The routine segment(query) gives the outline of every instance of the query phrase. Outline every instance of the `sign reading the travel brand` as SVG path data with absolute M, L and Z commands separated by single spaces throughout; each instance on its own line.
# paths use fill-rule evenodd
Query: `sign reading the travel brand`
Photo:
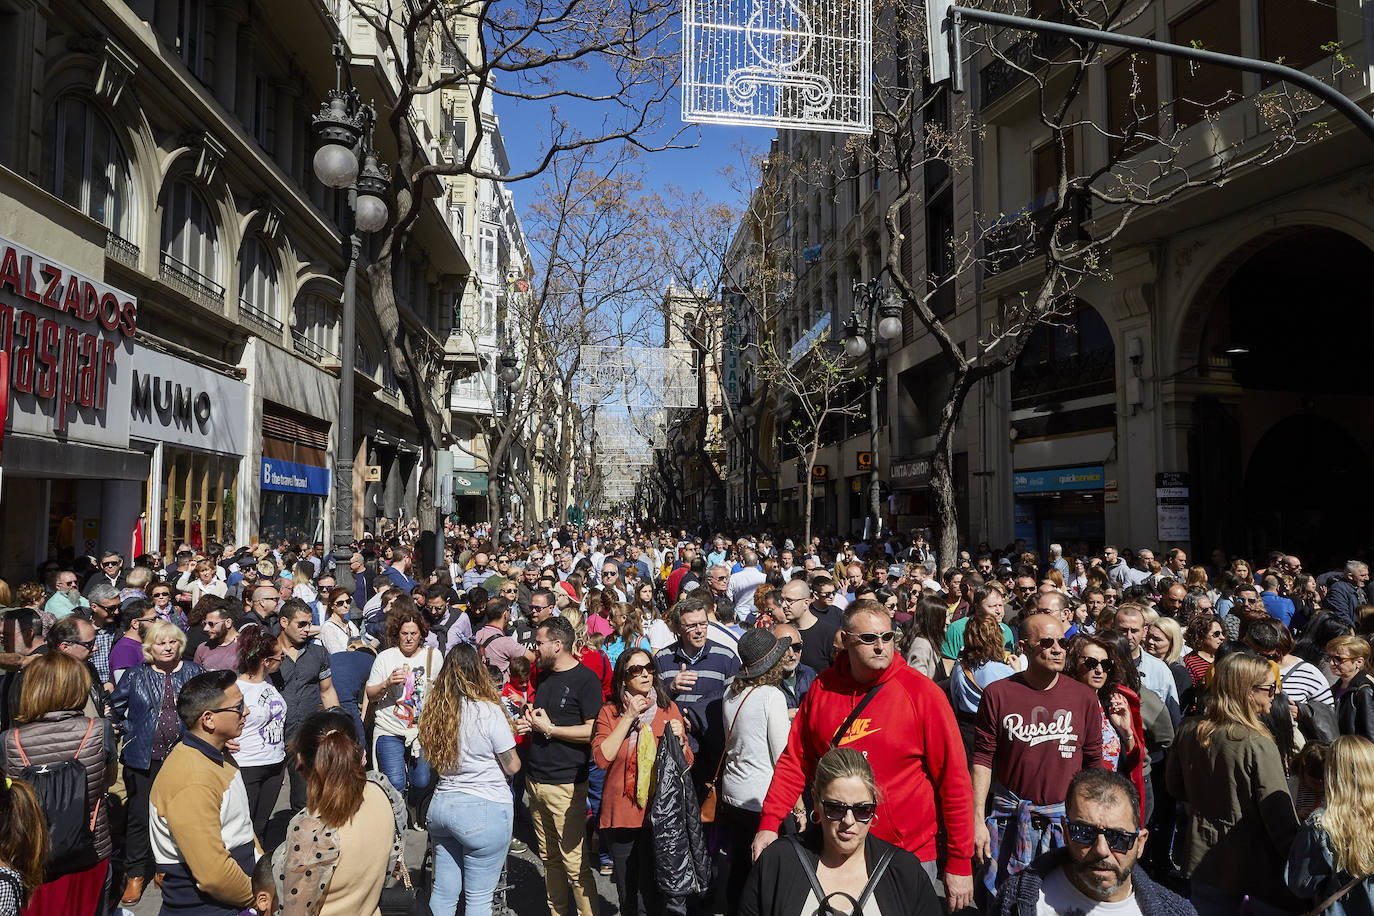
M 132 350 L 137 320 L 137 301 L 132 295 L 95 280 L 8 239 L 0 238 L 0 349 L 10 353 L 11 432 L 45 436 L 57 435 L 74 440 L 127 447 L 127 432 L 121 400 L 111 389 L 120 381 L 118 370 Z M 107 412 L 111 403 L 121 405 L 112 415 Z
M 1102 466 L 1081 467 L 1017 472 L 1013 478 L 1013 493 L 1030 493 L 1104 489 L 1104 470 Z
M 274 459 L 261 458 L 261 489 L 266 490 L 324 496 L 330 493 L 330 471 L 324 468 Z
M 242 455 L 246 448 L 248 392 L 244 383 L 142 345 L 136 345 L 131 373 L 130 435 L 136 438 L 173 443 L 233 455 Z

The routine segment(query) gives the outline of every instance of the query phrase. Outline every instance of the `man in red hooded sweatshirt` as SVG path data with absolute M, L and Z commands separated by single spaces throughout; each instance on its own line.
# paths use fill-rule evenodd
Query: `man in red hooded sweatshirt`
M 948 836 L 944 883 L 951 912 L 973 902 L 972 866 L 974 827 L 971 783 L 966 758 L 953 711 L 943 692 L 927 677 L 913 669 L 896 652 L 891 620 L 882 604 L 869 598 L 852 602 L 841 617 L 844 652 L 818 677 L 804 698 L 764 800 L 760 828 L 752 846 L 754 858 L 771 843 L 811 777 L 819 758 L 832 747 L 850 747 L 863 753 L 872 767 L 881 794 L 872 834 L 913 852 L 935 879 L 937 831 L 942 823 Z

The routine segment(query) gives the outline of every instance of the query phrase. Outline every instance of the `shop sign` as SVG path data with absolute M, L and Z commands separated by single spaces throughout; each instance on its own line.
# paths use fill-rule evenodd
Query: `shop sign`
M 11 432 L 50 437 L 55 433 L 67 439 L 127 448 L 128 428 L 120 385 L 127 376 L 117 371 L 132 353 L 137 317 L 137 301 L 132 295 L 92 279 L 9 240 L 0 237 L 0 349 L 10 353 L 9 379 Z M 112 414 L 107 409 L 111 403 L 119 406 Z
M 330 493 L 330 471 L 324 468 L 263 457 L 261 461 L 261 472 L 260 477 L 262 490 L 325 496 Z
M 856 462 L 858 470 L 867 471 L 872 470 L 874 466 L 874 453 L 871 451 L 859 451 L 856 456 Z
M 926 485 L 929 481 L 931 469 L 931 462 L 929 457 L 906 461 L 896 462 L 891 465 L 890 476 L 892 486 L 898 488 L 912 488 Z
M 1191 539 L 1190 512 L 1189 500 L 1190 496 L 1189 475 L 1185 472 L 1163 472 L 1156 475 L 1156 495 L 1158 540 L 1163 541 L 1186 541 Z
M 130 433 L 135 438 L 172 443 L 232 455 L 242 455 L 247 449 L 247 386 L 243 383 L 170 355 L 136 344 L 132 371 Z
M 722 327 L 722 338 L 720 379 L 726 399 L 732 408 L 738 408 L 740 404 L 741 387 L 740 382 L 740 348 L 742 336 L 740 300 L 738 296 L 730 296 L 725 299 Z
M 454 489 L 452 493 L 456 496 L 481 496 L 487 493 L 489 480 L 487 472 L 460 471 L 453 474 Z
M 1104 470 L 1102 466 L 1081 467 L 1017 472 L 1013 478 L 1013 493 L 1030 493 L 1104 489 Z
M 823 481 L 829 479 L 829 466 L 824 464 L 818 464 L 813 466 L 812 473 L 812 479 L 816 481 Z

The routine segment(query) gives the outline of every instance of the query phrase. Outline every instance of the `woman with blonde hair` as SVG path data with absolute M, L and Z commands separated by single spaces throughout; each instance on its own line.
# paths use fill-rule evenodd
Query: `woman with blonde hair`
M 1286 877 L 1289 888 L 1298 896 L 1310 901 L 1320 901 L 1310 912 L 1343 916 L 1347 914 L 1374 912 L 1374 814 L 1374 744 L 1360 736 L 1349 735 L 1336 738 L 1327 753 L 1324 771 L 1325 802 L 1304 823 L 1288 855 Z
M 1182 706 L 1184 696 L 1193 689 L 1193 675 L 1180 659 L 1184 642 L 1183 632 L 1179 624 L 1175 619 L 1156 615 L 1156 619 L 1147 623 L 1143 647 L 1146 652 L 1164 662 L 1169 668 L 1175 682 Z
M 1326 659 L 1337 680 L 1330 690 L 1337 703 L 1337 715 L 1339 729 L 1342 735 L 1355 734 L 1374 741 L 1374 681 L 1367 672 L 1372 651 L 1369 642 L 1361 636 L 1345 635 L 1330 640 L 1326 645 Z
M 1281 752 L 1261 719 L 1269 712 L 1278 687 L 1274 668 L 1267 660 L 1248 652 L 1235 652 L 1221 658 L 1214 667 L 1205 714 L 1183 725 L 1168 759 L 1166 781 L 1170 793 L 1186 807 L 1176 842 L 1182 871 L 1193 880 L 1191 900 L 1200 916 L 1230 916 L 1241 911 L 1248 895 L 1249 912 L 1258 916 L 1298 911 L 1297 902 L 1282 880 L 1283 866 L 1299 826 L 1289 791 Z
M 455 913 L 460 896 L 466 900 L 465 916 L 486 916 L 492 912 L 493 894 L 512 839 L 514 804 L 506 778 L 519 772 L 521 761 L 515 749 L 514 729 L 477 648 L 461 642 L 450 651 L 432 687 L 420 727 L 419 740 L 439 781 L 428 815 L 428 830 L 435 845 L 434 884 L 430 905 L 433 913 Z
M 202 596 L 208 594 L 223 598 L 227 593 L 227 587 L 223 578 L 223 571 L 218 565 L 207 559 L 201 559 L 180 575 L 176 585 L 178 591 L 190 596 L 190 606 L 195 608 Z

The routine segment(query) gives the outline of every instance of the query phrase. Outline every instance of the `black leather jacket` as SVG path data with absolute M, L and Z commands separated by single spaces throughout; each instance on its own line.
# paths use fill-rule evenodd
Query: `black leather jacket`
M 1353 734 L 1360 735 L 1374 742 L 1374 681 L 1367 672 L 1361 671 L 1352 680 L 1346 691 L 1341 695 L 1337 709 L 1338 724 L 1341 735 Z

